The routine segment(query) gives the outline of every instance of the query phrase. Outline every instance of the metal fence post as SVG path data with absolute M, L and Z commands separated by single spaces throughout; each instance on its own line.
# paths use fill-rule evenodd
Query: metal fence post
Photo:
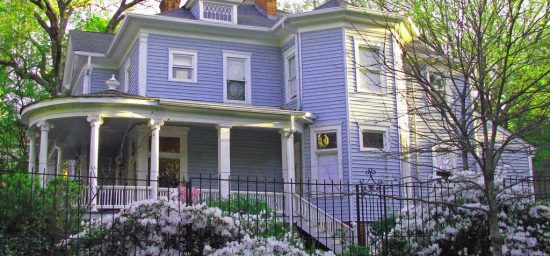
M 384 234 L 383 235 L 384 239 L 383 250 L 383 255 L 388 255 L 388 232 L 387 213 L 387 205 L 386 190 L 386 186 L 384 185 L 382 185 L 382 190 L 383 210 L 383 230 Z
M 356 210 L 357 228 L 358 244 L 362 246 L 366 246 L 365 238 L 363 232 L 362 233 L 361 213 L 360 194 L 360 186 L 358 183 L 356 186 Z

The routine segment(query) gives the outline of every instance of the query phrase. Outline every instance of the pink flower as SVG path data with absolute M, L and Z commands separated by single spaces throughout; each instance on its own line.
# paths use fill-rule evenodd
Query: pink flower
M 180 184 L 179 186 L 178 184 L 179 199 L 181 202 L 186 203 L 187 203 L 188 197 L 189 188 L 188 188 L 184 185 Z M 191 204 L 195 204 L 198 203 L 199 199 L 200 199 L 201 191 L 198 189 L 194 187 L 192 187 L 190 188 L 191 196 Z

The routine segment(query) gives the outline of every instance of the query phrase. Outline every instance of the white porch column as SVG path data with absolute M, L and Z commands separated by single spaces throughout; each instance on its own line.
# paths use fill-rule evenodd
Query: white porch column
M 60 146 L 56 146 L 57 156 L 56 169 L 56 173 L 57 175 L 61 175 L 62 174 L 61 172 L 63 167 L 63 163 L 62 148 Z
M 88 197 L 90 205 L 90 209 L 93 211 L 97 211 L 97 189 L 98 181 L 97 183 L 98 171 L 98 161 L 99 145 L 100 127 L 103 122 L 102 116 L 97 115 L 89 115 L 87 120 L 90 124 L 91 129 L 90 138 L 89 163 L 88 181 L 89 191 Z
M 230 174 L 230 131 L 231 125 L 217 125 L 218 133 L 218 174 L 220 181 L 219 188 L 221 197 L 227 198 L 230 194 L 229 178 Z
M 282 156 L 282 166 L 283 178 L 285 183 L 284 187 L 285 199 L 285 210 L 289 217 L 289 222 L 293 224 L 293 215 L 292 211 L 294 210 L 292 207 L 293 193 L 295 193 L 295 175 L 294 147 L 294 132 L 289 129 L 283 129 L 278 132 L 281 134 Z
M 151 167 L 150 174 L 150 184 L 151 188 L 150 193 L 150 199 L 158 199 L 158 185 L 159 163 L 159 158 L 160 152 L 159 154 L 160 127 L 165 124 L 163 120 L 151 119 L 149 125 L 151 129 L 151 160 L 150 169 Z
M 29 130 L 27 134 L 29 140 L 28 165 L 28 172 L 31 173 L 36 172 L 36 149 L 37 135 L 38 135 L 35 131 Z
M 40 173 L 39 177 L 41 186 L 44 187 L 46 183 L 46 176 L 43 174 L 46 174 L 48 167 L 48 136 L 49 130 L 54 127 L 49 123 L 45 121 L 41 121 L 36 124 L 38 125 L 36 126 L 40 128 L 40 145 L 39 154 L 38 173 Z

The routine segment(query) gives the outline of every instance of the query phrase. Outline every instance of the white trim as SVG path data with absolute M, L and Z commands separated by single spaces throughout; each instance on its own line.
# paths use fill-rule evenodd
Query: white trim
M 387 93 L 388 84 L 385 78 L 385 73 L 382 67 L 382 63 L 379 63 L 380 67 L 380 91 L 372 91 L 365 88 L 360 88 L 360 79 L 362 76 L 360 71 L 359 62 L 360 57 L 359 56 L 359 51 L 362 47 L 378 49 L 380 54 L 380 62 L 385 57 L 384 42 L 375 41 L 366 41 L 363 39 L 359 39 L 353 36 L 354 52 L 354 61 L 353 61 L 355 72 L 356 82 L 356 88 L 355 92 L 367 93 L 377 95 L 382 95 Z M 359 42 L 362 40 L 364 42 Z
M 333 124 L 329 125 L 314 125 L 310 126 L 310 143 L 311 165 L 311 179 L 316 181 L 319 177 L 318 158 L 317 154 L 327 154 L 336 153 L 338 164 L 337 162 L 338 169 L 336 174 L 338 180 L 342 180 L 343 178 L 342 152 L 342 143 L 341 124 Z M 337 148 L 333 149 L 317 150 L 317 143 L 316 134 L 320 132 L 336 132 L 337 136 Z
M 232 22 L 232 23 L 237 24 L 238 22 L 238 9 L 236 4 L 233 4 Z
M 298 55 L 297 55 L 295 46 L 292 46 L 292 47 L 288 49 L 283 53 L 284 68 L 284 72 L 285 94 L 285 103 L 289 103 L 293 100 L 298 98 L 298 91 L 300 78 L 298 66 Z M 296 77 L 295 78 L 296 82 L 295 95 L 290 94 L 291 90 L 290 85 L 288 82 L 289 70 L 289 64 L 288 60 L 292 57 L 294 57 L 295 65 L 295 73 Z
M 365 152 L 390 152 L 391 148 L 390 147 L 390 129 L 391 128 L 382 126 L 364 125 L 358 124 L 359 137 L 359 141 L 360 151 Z M 383 133 L 383 147 L 382 149 L 376 148 L 372 148 L 364 147 L 363 142 L 363 131 L 370 132 L 374 132 Z
M 198 63 L 197 50 L 177 49 L 169 48 L 171 49 L 168 49 L 169 54 L 168 59 L 169 57 L 168 74 L 168 81 L 182 82 L 193 83 L 197 83 L 197 75 Z M 191 79 L 184 79 L 174 78 L 173 75 L 173 56 L 174 54 L 178 54 L 192 56 L 192 75 Z
M 131 62 L 129 59 L 125 64 L 123 69 L 124 83 L 123 92 L 127 93 L 129 91 L 131 75 L 131 69 L 130 71 L 131 66 Z
M 297 33 L 294 40 L 295 40 L 295 45 L 297 45 L 297 49 L 298 59 L 299 61 L 297 67 L 298 65 L 298 76 L 299 80 L 298 85 L 297 108 L 299 110 L 303 109 L 302 108 L 302 97 L 303 93 L 302 82 L 302 57 L 301 38 L 300 33 Z
M 247 104 L 251 104 L 252 100 L 251 99 L 251 89 L 252 85 L 251 74 L 251 59 L 252 53 L 246 52 L 242 52 L 227 50 L 222 50 L 223 60 L 223 78 L 222 82 L 223 88 L 223 97 L 224 103 L 234 103 Z M 227 98 L 227 58 L 240 58 L 246 60 L 245 67 L 246 68 L 245 73 L 246 78 L 245 85 L 245 101 L 229 100 Z
M 348 78 L 349 80 L 348 74 L 349 70 L 348 63 L 348 57 L 347 52 L 348 54 L 347 39 L 347 29 L 342 29 L 342 46 L 343 52 L 344 74 L 345 97 L 346 115 L 346 129 L 347 127 L 346 136 L 348 142 L 347 145 L 347 158 L 348 170 L 347 168 L 348 176 L 348 183 L 350 183 L 352 179 L 352 175 L 351 146 L 351 134 L 350 121 L 351 123 L 350 116 L 351 106 L 349 98 L 349 83 Z M 351 196 L 350 198 L 350 202 L 351 204 Z
M 148 34 L 146 33 L 141 33 L 139 37 L 139 58 L 138 63 L 139 61 L 138 76 L 138 95 L 142 96 L 146 96 L 147 74 L 147 67 L 148 59 L 147 61 L 148 51 Z

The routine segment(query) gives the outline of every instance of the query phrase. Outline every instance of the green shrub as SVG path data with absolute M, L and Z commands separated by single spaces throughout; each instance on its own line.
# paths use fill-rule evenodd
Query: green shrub
M 370 248 L 369 247 L 352 244 L 353 245 L 346 245 L 341 255 L 342 256 L 371 256 Z
M 74 202 L 82 195 L 83 187 L 78 183 L 61 176 L 49 182 L 45 188 L 40 188 L 38 179 L 27 173 L 5 173 L 0 176 L 0 224 L 1 254 L 11 254 L 8 252 L 18 252 L 15 254 L 27 254 L 32 255 L 49 254 L 56 242 L 65 238 L 69 234 L 78 230 L 84 208 L 75 206 Z
M 215 207 L 220 209 L 224 212 L 229 213 L 252 214 L 259 214 L 262 212 L 267 212 L 272 211 L 268 206 L 265 201 L 250 197 L 241 195 L 239 196 L 234 196 L 230 198 L 224 199 L 211 199 L 207 200 L 207 205 L 211 207 Z

